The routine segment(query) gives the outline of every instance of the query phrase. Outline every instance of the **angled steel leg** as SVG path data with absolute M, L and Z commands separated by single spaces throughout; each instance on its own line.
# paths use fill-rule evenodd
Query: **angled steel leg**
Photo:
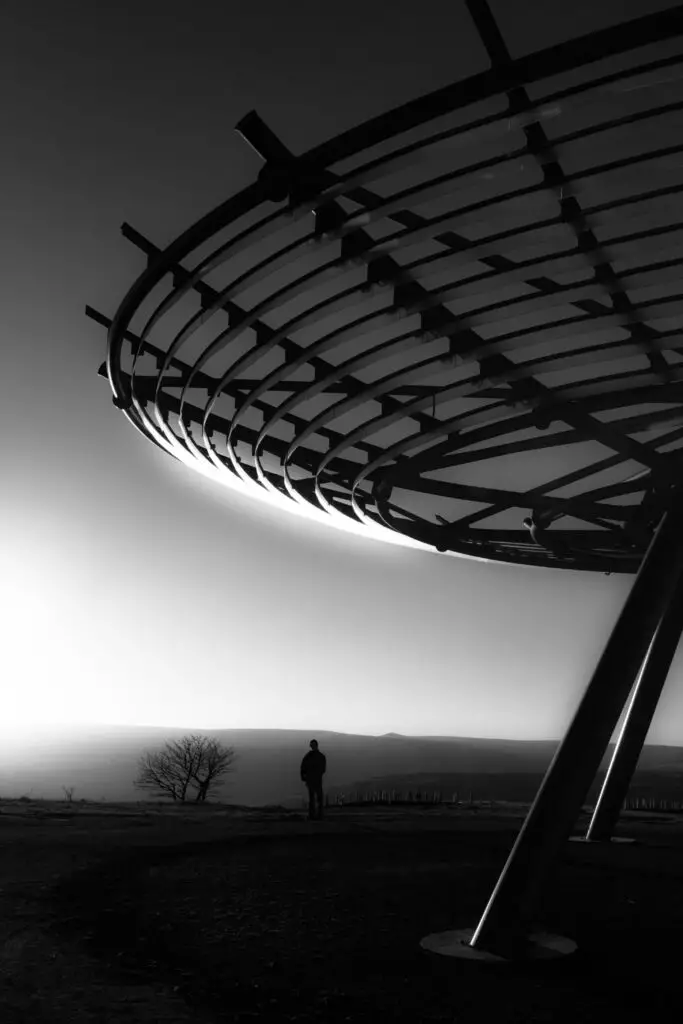
M 663 615 L 640 673 L 586 836 L 588 840 L 606 841 L 610 839 L 620 814 L 634 772 L 683 630 L 683 576 L 681 576 L 671 600 Z
M 669 510 L 664 514 L 639 570 L 634 584 L 563 742 L 558 749 L 482 916 L 468 944 L 471 948 L 509 958 L 522 958 L 527 954 L 529 943 L 529 925 L 541 886 L 549 869 L 567 840 L 663 613 L 679 580 L 683 565 L 683 499 L 679 491 L 672 498 Z

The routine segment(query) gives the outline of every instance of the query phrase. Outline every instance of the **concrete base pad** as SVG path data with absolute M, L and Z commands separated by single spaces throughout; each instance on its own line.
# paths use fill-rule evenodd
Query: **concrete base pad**
M 574 941 L 565 937 L 545 932 L 531 933 L 528 937 L 528 945 L 519 957 L 509 958 L 479 949 L 472 948 L 469 944 L 474 933 L 474 927 L 430 934 L 420 940 L 420 946 L 426 951 L 445 956 L 501 964 L 534 960 L 553 959 L 574 953 L 578 947 Z
M 574 842 L 578 842 L 598 844 L 606 845 L 608 842 L 618 844 L 636 844 L 639 842 L 633 838 L 627 837 L 611 837 L 610 840 L 597 840 L 589 839 L 584 836 L 571 836 L 569 841 Z

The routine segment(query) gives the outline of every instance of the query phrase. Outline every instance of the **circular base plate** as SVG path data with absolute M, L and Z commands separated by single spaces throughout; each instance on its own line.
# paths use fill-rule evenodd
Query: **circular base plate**
M 430 934 L 420 940 L 420 946 L 426 951 L 446 956 L 492 963 L 508 963 L 520 961 L 551 959 L 569 955 L 576 951 L 577 945 L 573 940 L 552 933 L 540 932 L 531 933 L 528 937 L 528 945 L 519 957 L 509 958 L 476 948 L 472 948 L 469 944 L 474 933 L 474 927 Z
M 600 840 L 590 839 L 584 836 L 572 836 L 568 841 L 599 844 L 605 845 L 607 842 L 619 844 L 635 844 L 638 842 L 634 838 L 626 837 L 612 837 L 608 840 Z

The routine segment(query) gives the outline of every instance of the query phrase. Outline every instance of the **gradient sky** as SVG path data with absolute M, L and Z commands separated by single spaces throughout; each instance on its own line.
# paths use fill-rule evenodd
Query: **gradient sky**
M 1 730 L 19 732 L 86 722 L 213 728 L 308 728 L 352 732 L 555 739 L 563 734 L 628 593 L 632 577 L 486 564 L 371 541 L 283 513 L 200 477 L 144 440 L 112 406 L 109 386 L 96 372 L 105 355 L 106 332 L 84 316 L 86 302 L 110 317 L 144 264 L 141 255 L 118 231 L 124 220 L 162 247 L 203 214 L 252 181 L 261 162 L 232 126 L 254 108 L 294 152 L 302 152 L 370 117 L 488 66 L 464 5 L 458 0 L 410 2 L 216 2 L 167 0 L 5 0 L 0 13 L 0 83 L 3 95 L 0 278 L 3 360 L 0 407 L 3 420 L 2 583 L 6 693 Z M 491 0 L 492 9 L 514 56 L 675 4 L 661 0 L 581 0 L 570 4 L 536 0 Z M 683 744 L 682 660 L 678 652 L 648 742 Z

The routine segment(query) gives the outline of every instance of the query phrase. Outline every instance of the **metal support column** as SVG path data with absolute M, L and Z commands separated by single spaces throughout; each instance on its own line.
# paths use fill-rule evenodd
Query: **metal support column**
M 566 843 L 656 631 L 683 572 L 683 492 L 671 493 L 669 509 L 662 517 L 613 631 L 562 743 L 558 748 L 476 929 L 430 936 L 422 940 L 423 948 L 449 955 L 472 955 L 478 952 L 486 958 L 522 959 L 535 955 L 530 927 L 540 889 L 551 866 Z M 445 937 L 460 934 L 461 953 L 455 952 L 453 938 L 448 949 Z
M 618 820 L 633 775 L 683 630 L 683 575 L 660 622 L 636 684 L 622 728 L 585 839 L 596 841 L 609 841 Z
M 528 941 L 528 924 L 535 908 L 535 900 L 549 868 L 564 846 L 590 786 L 663 614 L 679 581 L 683 567 L 683 497 L 680 490 L 660 522 L 620 615 L 572 722 L 552 762 L 470 943 L 473 948 L 502 952 L 503 956 L 522 952 Z

